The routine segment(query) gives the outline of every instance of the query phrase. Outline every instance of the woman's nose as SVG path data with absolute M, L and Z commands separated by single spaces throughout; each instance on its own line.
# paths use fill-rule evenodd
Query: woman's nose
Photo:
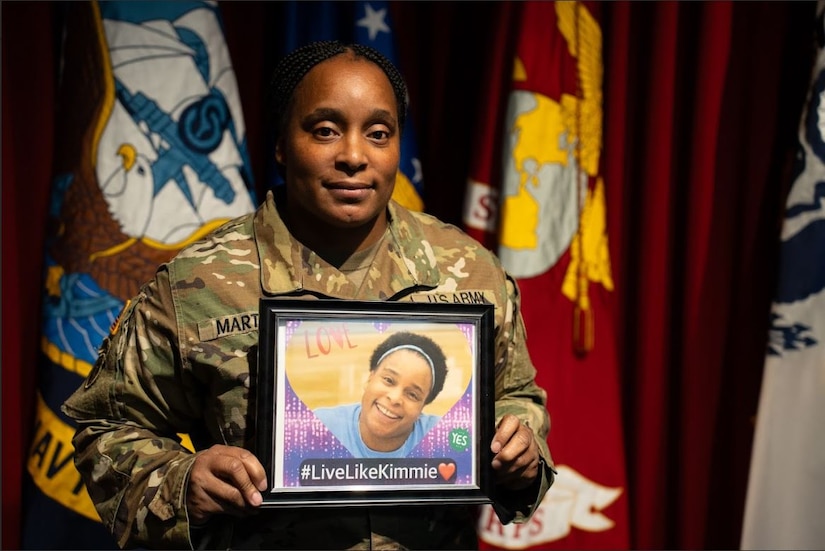
M 354 135 L 346 135 L 341 141 L 341 147 L 338 155 L 336 161 L 337 168 L 345 172 L 350 176 L 365 169 L 367 164 L 367 158 L 365 149 L 365 145 L 361 136 L 353 134 Z
M 388 396 L 392 403 L 400 403 L 402 397 L 402 393 L 400 389 L 394 387 L 387 391 Z

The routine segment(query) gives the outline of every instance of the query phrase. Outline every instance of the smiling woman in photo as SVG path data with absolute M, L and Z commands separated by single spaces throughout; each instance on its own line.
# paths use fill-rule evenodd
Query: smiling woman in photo
M 313 412 L 356 458 L 380 458 L 405 457 L 437 423 L 441 417 L 423 412 L 423 408 L 434 400 L 443 387 L 447 372 L 446 358 L 440 347 L 431 339 L 422 335 L 400 331 L 390 336 L 377 347 L 371 356 L 369 373 L 360 403 L 345 404 L 340 406 L 318 408 Z

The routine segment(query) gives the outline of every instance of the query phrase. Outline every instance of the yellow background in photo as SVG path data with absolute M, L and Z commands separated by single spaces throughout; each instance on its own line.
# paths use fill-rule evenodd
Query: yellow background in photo
M 471 343 L 457 325 L 449 323 L 391 323 L 384 332 L 378 332 L 372 321 L 334 320 L 304 321 L 295 331 L 286 345 L 285 358 L 285 373 L 296 394 L 310 409 L 359 402 L 369 373 L 370 357 L 377 346 L 392 334 L 399 331 L 407 331 L 422 334 L 434 340 L 443 351 L 447 359 L 448 372 L 443 389 L 432 403 L 424 407 L 424 413 L 443 415 L 461 398 L 471 380 L 473 369 L 473 360 Z

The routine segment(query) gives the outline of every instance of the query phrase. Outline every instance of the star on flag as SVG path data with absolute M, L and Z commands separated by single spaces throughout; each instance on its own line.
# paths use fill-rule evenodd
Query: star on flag
M 385 8 L 377 10 L 375 11 L 369 3 L 365 3 L 366 15 L 361 19 L 356 22 L 357 26 L 368 28 L 369 39 L 374 41 L 379 32 L 384 32 L 391 33 L 390 29 L 385 20 L 387 9 Z

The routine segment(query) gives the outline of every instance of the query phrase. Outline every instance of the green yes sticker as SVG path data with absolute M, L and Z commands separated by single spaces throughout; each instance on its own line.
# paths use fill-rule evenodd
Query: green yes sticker
M 456 428 L 449 432 L 449 443 L 451 448 L 456 451 L 463 451 L 467 449 L 470 443 L 470 436 L 468 430 L 461 428 Z

